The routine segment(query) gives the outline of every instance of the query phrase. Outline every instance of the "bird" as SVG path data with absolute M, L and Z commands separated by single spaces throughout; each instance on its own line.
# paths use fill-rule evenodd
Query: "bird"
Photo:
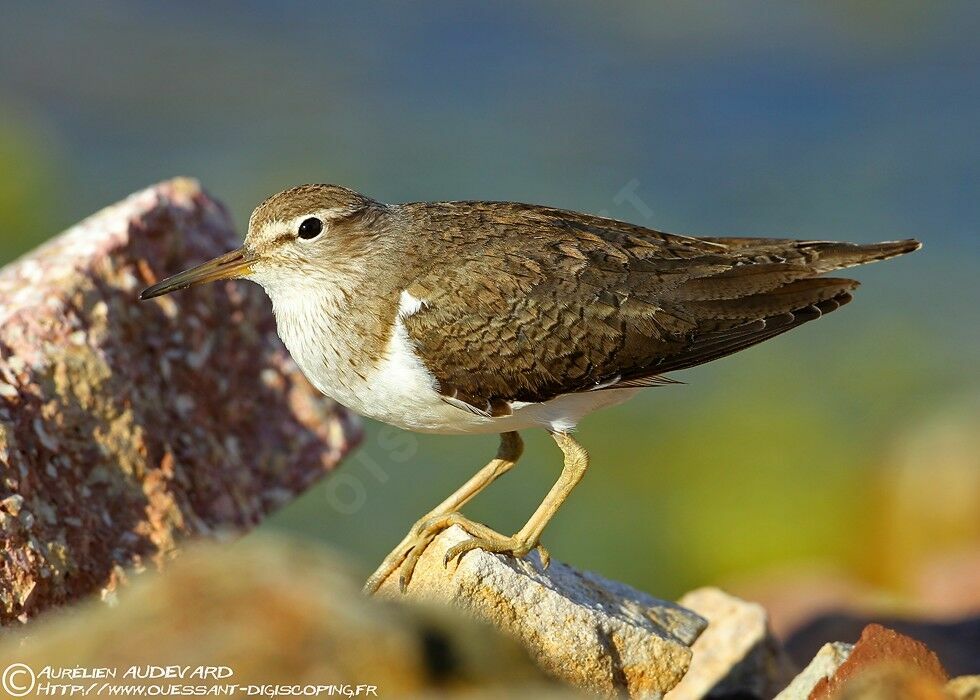
M 496 456 L 455 492 L 420 518 L 364 585 L 370 594 L 395 573 L 404 593 L 421 555 L 439 533 L 458 524 L 468 537 L 445 552 L 446 565 L 475 549 L 521 558 L 536 550 L 545 568 L 551 558 L 541 543 L 541 533 L 589 468 L 589 455 L 572 433 L 587 414 L 623 403 L 648 388 L 681 383 L 668 375 L 748 348 L 819 318 L 850 302 L 858 281 L 825 274 L 913 252 L 922 246 L 913 239 L 866 244 L 756 237 L 698 237 L 668 233 L 614 219 L 545 206 L 512 202 L 456 201 L 386 204 L 337 184 L 306 184 L 273 194 L 252 211 L 243 247 L 145 289 L 140 298 L 147 300 L 203 283 L 242 278 L 261 284 L 271 301 L 278 332 L 288 351 L 314 387 L 355 413 L 411 431 L 440 434 L 499 434 Z M 557 481 L 521 529 L 508 537 L 464 516 L 460 509 L 517 463 L 524 449 L 520 430 L 546 429 L 564 457 Z

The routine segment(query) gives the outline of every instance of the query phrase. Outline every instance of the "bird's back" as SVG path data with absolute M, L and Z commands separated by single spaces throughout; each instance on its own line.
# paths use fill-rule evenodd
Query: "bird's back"
M 857 281 L 820 276 L 835 270 L 893 257 L 919 248 L 918 242 L 909 240 L 865 245 L 834 242 L 755 238 L 699 238 L 670 234 L 600 217 L 532 205 L 484 202 L 403 205 L 428 234 L 440 266 L 421 267 L 406 289 L 421 304 L 403 321 L 422 361 L 434 373 L 444 394 L 484 412 L 507 411 L 512 402 L 543 402 L 563 394 L 659 384 L 664 373 L 691 367 L 749 347 L 829 312 L 850 301 Z

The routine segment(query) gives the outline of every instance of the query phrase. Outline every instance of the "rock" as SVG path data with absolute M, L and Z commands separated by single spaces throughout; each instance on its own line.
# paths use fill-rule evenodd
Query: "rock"
M 913 666 L 890 664 L 886 663 L 869 667 L 863 670 L 855 676 L 847 679 L 839 690 L 832 696 L 834 700 L 950 700 L 942 684 L 929 674 Z
M 856 639 L 869 624 L 876 622 L 899 633 L 919 640 L 938 655 L 947 671 L 954 676 L 980 673 L 980 615 L 959 619 L 925 620 L 919 619 L 904 619 L 881 615 L 852 615 L 838 614 L 816 618 L 786 639 L 786 648 L 794 659 L 809 658 L 820 645 L 822 640 L 833 639 Z
M 803 671 L 799 673 L 787 687 L 775 697 L 775 700 L 807 700 L 818 682 L 832 677 L 840 666 L 849 657 L 854 645 L 840 642 L 825 643 Z
M 469 536 L 457 526 L 438 535 L 421 558 L 406 594 L 400 594 L 395 573 L 376 594 L 383 597 L 448 603 L 511 634 L 523 643 L 537 663 L 551 676 L 604 697 L 659 697 L 678 683 L 690 664 L 692 644 L 705 627 L 705 620 L 675 604 L 658 600 L 622 584 L 576 570 L 554 560 L 544 572 L 535 553 L 522 561 L 477 550 L 466 554 L 455 567 L 444 568 L 443 557 L 448 549 Z
M 693 656 L 690 669 L 681 682 L 666 696 L 668 700 L 691 700 L 714 697 L 771 697 L 792 678 L 795 669 L 769 630 L 767 612 L 759 605 L 744 601 L 715 588 L 703 588 L 688 593 L 678 603 L 708 620 L 708 627 L 692 646 Z
M 946 684 L 945 689 L 947 694 L 956 700 L 980 700 L 980 675 L 973 675 L 971 676 L 962 676 L 951 680 Z
M 916 688 L 925 687 L 931 684 L 940 687 L 948 681 L 946 672 L 935 653 L 921 642 L 877 624 L 870 624 L 864 630 L 848 657 L 831 677 L 819 680 L 810 695 L 810 700 L 838 697 L 850 681 L 877 669 L 887 669 L 895 667 L 915 670 L 915 677 L 891 678 L 885 673 L 876 679 L 874 688 L 888 689 L 894 685 L 911 684 Z M 872 689 L 876 697 L 901 697 L 879 694 L 877 689 Z M 852 688 L 864 686 L 857 684 L 851 688 L 851 693 L 857 692 Z M 848 697 L 863 697 L 852 694 Z
M 305 544 L 253 536 L 227 547 L 210 543 L 191 546 L 162 572 L 142 575 L 118 595 L 118 605 L 110 607 L 91 602 L 35 623 L 23 645 L 10 634 L 0 640 L 0 669 L 11 663 L 26 664 L 43 683 L 42 668 L 116 669 L 115 684 L 216 686 L 237 683 L 236 696 L 285 697 L 296 693 L 242 692 L 248 686 L 292 685 L 376 686 L 375 693 L 363 692 L 360 697 L 399 698 L 476 689 L 497 689 L 496 698 L 524 692 L 527 697 L 560 696 L 517 643 L 484 626 L 447 611 L 375 601 L 360 594 L 360 580 L 341 559 Z M 162 679 L 123 678 L 129 668 L 187 667 L 182 678 Z M 190 676 L 203 664 L 222 668 L 219 679 Z M 322 692 L 319 697 L 348 695 L 343 692 Z M 25 675 L 13 679 L 22 684 L 31 680 Z M 108 697 L 112 692 L 97 692 L 92 696 Z
M 136 300 L 141 288 L 159 278 L 231 249 L 238 241 L 225 210 L 190 180 L 178 179 L 149 188 L 97 214 L 0 272 L 0 623 L 10 623 L 99 590 L 112 592 L 124 567 L 162 562 L 182 536 L 248 528 L 331 470 L 358 439 L 359 429 L 344 411 L 318 396 L 300 375 L 277 340 L 269 307 L 261 291 L 241 282 L 215 285 L 145 304 Z

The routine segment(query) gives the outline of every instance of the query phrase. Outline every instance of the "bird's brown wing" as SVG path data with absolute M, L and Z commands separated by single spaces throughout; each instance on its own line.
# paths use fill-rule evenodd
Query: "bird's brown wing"
M 451 269 L 439 268 L 419 276 L 406 290 L 424 303 L 402 320 L 419 355 L 438 380 L 441 391 L 452 403 L 492 414 L 506 411 L 509 401 L 542 402 L 564 393 L 663 384 L 662 373 L 695 366 L 761 342 L 846 304 L 857 281 L 817 277 L 823 272 L 894 256 L 919 247 L 914 241 L 868 245 L 764 239 L 700 239 L 671 235 L 597 217 L 525 205 L 471 203 L 477 213 L 468 218 L 455 209 L 452 223 L 432 221 L 443 234 L 444 258 L 455 261 Z

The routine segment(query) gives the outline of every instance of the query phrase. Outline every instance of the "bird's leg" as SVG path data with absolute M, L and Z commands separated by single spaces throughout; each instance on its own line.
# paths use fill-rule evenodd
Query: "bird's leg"
M 507 554 L 520 558 L 536 547 L 540 549 L 543 563 L 547 567 L 548 553 L 540 548 L 539 541 L 542 532 L 569 495 L 585 474 L 589 461 L 587 452 L 576 440 L 566 433 L 555 432 L 551 435 L 564 454 L 564 465 L 560 477 L 531 517 L 519 532 L 510 537 L 505 537 L 496 533 L 488 534 L 476 534 L 470 539 L 460 543 L 449 549 L 445 556 L 446 564 L 474 549 L 482 549 L 486 551 Z
M 523 442 L 517 432 L 502 433 L 496 457 L 456 491 L 415 523 L 401 543 L 391 552 L 365 584 L 364 592 L 373 594 L 393 572 L 401 567 L 400 584 L 404 590 L 410 580 L 419 557 L 438 533 L 457 523 L 472 535 L 490 536 L 497 534 L 488 528 L 463 518 L 458 511 L 491 483 L 514 466 L 523 452 Z

